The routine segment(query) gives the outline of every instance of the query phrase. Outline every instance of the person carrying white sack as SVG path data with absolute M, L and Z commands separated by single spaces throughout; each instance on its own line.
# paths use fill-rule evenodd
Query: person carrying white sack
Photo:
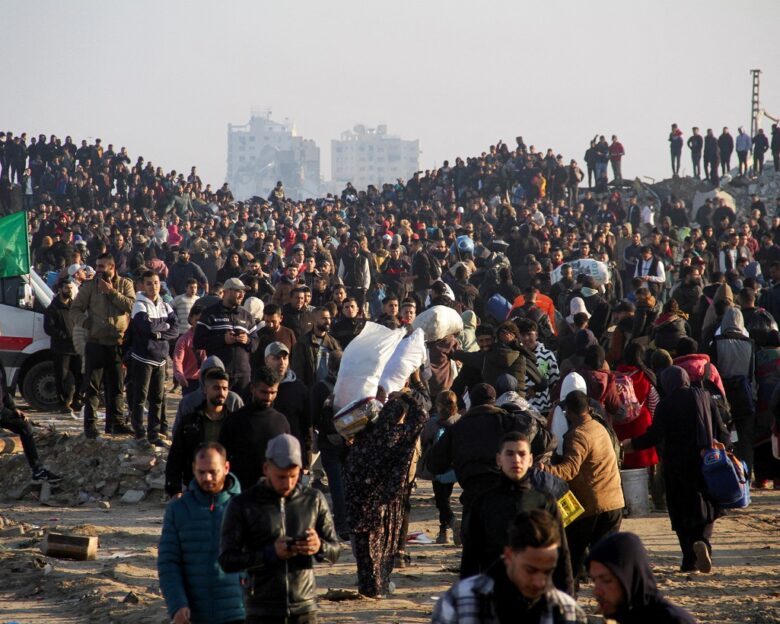
M 578 390 L 587 394 L 587 386 L 583 377 L 579 374 L 575 372 L 570 372 L 563 380 L 561 386 L 560 399 L 553 409 L 550 425 L 550 429 L 555 437 L 557 443 L 556 452 L 559 456 L 563 454 L 563 438 L 568 430 L 569 426 L 565 416 L 565 408 L 561 406 L 570 392 Z

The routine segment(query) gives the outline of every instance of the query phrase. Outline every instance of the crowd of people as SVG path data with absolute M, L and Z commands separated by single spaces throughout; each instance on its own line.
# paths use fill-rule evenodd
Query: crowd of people
M 769 444 L 780 406 L 780 212 L 771 215 L 760 196 L 741 214 L 719 199 L 710 200 L 695 213 L 679 197 L 636 196 L 621 185 L 624 150 L 617 137 L 595 137 L 586 156 L 588 188 L 577 162 L 524 143 L 498 143 L 483 154 L 362 191 L 348 184 L 341 194 L 306 200 L 288 199 L 281 181 L 267 197 L 236 201 L 226 183 L 215 190 L 197 175 L 165 170 L 110 144 L 0 132 L 1 209 L 28 211 L 33 265 L 57 293 L 46 313 L 62 410 L 82 420 L 86 437 L 126 435 L 168 451 L 165 492 L 170 496 L 159 553 L 160 582 L 173 622 L 317 622 L 313 563 L 336 560 L 347 541 L 356 556 L 359 592 L 377 598 L 392 592 L 391 572 L 411 563 L 405 547 L 414 480 L 431 478 L 439 516 L 438 544 L 462 543 L 461 581 L 436 603 L 434 622 L 506 622 L 521 610 L 531 622 L 585 621 L 575 595 L 589 572 L 601 611 L 619 621 L 694 621 L 658 594 L 644 549 L 636 536 L 620 532 L 624 506 L 620 468 L 647 471 L 657 507 L 667 509 L 680 543 L 683 572 L 712 570 L 711 530 L 721 511 L 699 474 L 700 452 L 719 441 L 746 461 L 755 486 L 780 485 L 780 466 Z M 369 322 L 410 332 L 416 317 L 436 305 L 456 310 L 464 329 L 427 345 L 429 363 L 409 376 L 404 390 L 386 396 L 379 417 L 348 441 L 335 429 L 333 397 L 343 353 Z M 183 396 L 170 424 L 165 409 L 166 381 Z M 577 519 L 564 518 L 558 501 L 569 493 L 582 507 Z M 683 135 L 674 125 L 670 140 L 678 168 Z M 454 483 L 461 485 L 460 509 L 452 509 Z M 617 185 L 606 181 L 609 162 Z M 99 423 L 102 392 L 106 419 Z

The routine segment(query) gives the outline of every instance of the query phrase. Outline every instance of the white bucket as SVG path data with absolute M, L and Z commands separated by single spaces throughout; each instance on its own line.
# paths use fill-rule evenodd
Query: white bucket
M 639 469 L 629 469 L 621 470 L 621 479 L 626 508 L 630 517 L 643 517 L 649 515 L 650 511 L 649 480 L 648 473 L 644 467 Z

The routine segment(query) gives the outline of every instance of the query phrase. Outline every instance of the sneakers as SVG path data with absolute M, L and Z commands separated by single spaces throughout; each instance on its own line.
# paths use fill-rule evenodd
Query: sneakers
M 698 571 L 702 573 L 710 573 L 712 569 L 712 562 L 708 547 L 704 541 L 697 541 L 693 543 L 693 548 L 695 556 L 695 566 Z
M 436 539 L 436 544 L 443 545 L 448 545 L 452 543 L 450 539 L 449 532 L 451 529 L 447 528 L 449 527 L 445 525 L 444 526 L 440 526 L 438 535 Z
M 33 472 L 32 483 L 39 484 L 44 482 L 55 483 L 61 481 L 62 477 L 55 474 L 51 472 L 44 468 L 39 468 Z

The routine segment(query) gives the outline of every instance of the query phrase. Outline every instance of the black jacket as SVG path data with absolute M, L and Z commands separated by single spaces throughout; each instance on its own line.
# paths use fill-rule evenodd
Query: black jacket
M 192 411 L 181 413 L 174 429 L 173 437 L 165 468 L 165 490 L 168 495 L 173 496 L 181 492 L 193 479 L 192 464 L 195 452 L 201 443 L 216 441 L 219 437 L 207 440 L 205 422 L 207 418 L 205 410 L 205 399 L 199 407 Z M 220 424 L 224 424 L 227 414 L 227 409 L 225 415 Z
M 193 340 L 193 348 L 205 350 L 208 356 L 215 355 L 221 359 L 230 378 L 231 386 L 236 379 L 242 379 L 248 382 L 251 376 L 251 355 L 257 348 L 259 340 L 256 322 L 249 311 L 239 305 L 232 309 L 226 308 L 221 302 L 204 311 L 196 327 Z M 235 343 L 228 345 L 225 341 L 225 335 L 229 332 L 242 332 L 248 334 L 249 340 L 246 344 Z
M 314 560 L 335 563 L 340 555 L 340 548 L 330 512 L 324 496 L 317 490 L 298 484 L 290 496 L 283 499 L 262 481 L 233 499 L 226 510 L 223 520 L 219 563 L 227 573 L 249 570 L 249 584 L 245 602 L 247 616 L 258 618 L 267 617 L 280 618 L 312 612 L 317 610 L 315 578 L 313 568 Z M 315 556 L 298 555 L 283 562 L 276 556 L 274 544 L 281 535 L 294 536 L 302 534 L 308 528 L 315 528 L 323 545 Z
M 311 330 L 313 326 L 313 321 L 312 314 L 305 310 L 296 310 L 288 303 L 282 307 L 282 325 L 290 329 L 294 333 L 296 341 L 301 339 L 303 335 Z
M 72 329 L 68 321 L 70 309 L 70 305 L 62 302 L 58 295 L 52 301 L 45 311 L 44 316 L 44 332 L 51 337 L 51 351 L 61 354 L 76 354 L 72 339 Z
M 287 373 L 281 383 L 274 404 L 274 409 L 285 416 L 290 426 L 291 434 L 299 440 L 303 453 L 304 468 L 308 468 L 313 448 L 313 437 L 309 399 L 309 389 L 301 381 L 292 370 L 288 369 Z
M 262 467 L 265 458 L 264 454 L 269 440 L 283 433 L 291 434 L 290 426 L 285 416 L 272 407 L 262 408 L 251 402 L 236 412 L 227 416 L 221 430 L 219 441 L 227 450 L 227 458 L 231 464 L 231 471 L 238 479 L 243 489 L 248 489 L 257 483 L 262 473 Z
M 525 431 L 527 422 L 494 405 L 481 405 L 470 408 L 453 426 L 446 429 L 441 438 L 431 447 L 426 460 L 427 466 L 432 474 L 443 474 L 453 467 L 463 490 L 461 502 L 468 507 L 479 495 L 496 484 L 499 474 L 495 459 L 502 439 L 505 434 L 512 431 Z
M 295 344 L 290 355 L 290 366 L 294 371 L 300 381 L 309 389 L 316 382 L 317 356 L 320 348 L 319 344 L 314 342 L 314 333 L 311 331 L 303 335 Z M 340 345 L 331 335 L 326 333 L 322 339 L 322 345 L 328 352 L 341 351 Z
M 550 513 L 558 521 L 562 541 L 559 552 L 558 564 L 553 576 L 553 581 L 557 589 L 573 595 L 573 578 L 568 546 L 559 508 L 553 495 L 549 492 L 535 488 L 528 475 L 519 481 L 513 481 L 502 474 L 499 478 L 497 485 L 483 494 L 475 501 L 470 513 L 468 523 L 464 526 L 463 545 L 460 574 L 464 578 L 485 572 L 501 555 L 507 542 L 507 531 L 513 520 L 519 513 L 536 509 L 544 510 Z

